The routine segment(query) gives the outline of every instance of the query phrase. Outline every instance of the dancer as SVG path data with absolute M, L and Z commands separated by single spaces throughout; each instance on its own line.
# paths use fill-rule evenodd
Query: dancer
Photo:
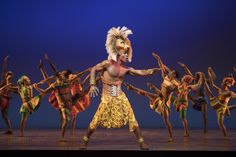
M 170 104 L 171 104 L 170 100 L 173 101 L 172 97 L 173 91 L 175 91 L 179 85 L 180 83 L 178 79 L 179 78 L 179 74 L 178 71 L 174 70 L 171 70 L 170 68 L 163 64 L 163 63 L 159 55 L 155 53 L 152 53 L 153 57 L 157 60 L 158 64 L 161 69 L 161 75 L 163 79 L 160 90 L 162 98 L 162 101 L 157 101 L 159 106 L 163 106 L 164 103 L 165 108 L 165 112 L 163 112 L 163 115 L 164 121 L 169 133 L 169 137 L 170 137 L 168 141 L 170 142 L 174 141 L 173 140 L 172 126 L 169 119 L 170 113 Z M 148 85 L 150 88 L 155 90 L 157 94 L 159 93 L 157 88 L 153 84 L 149 83 L 148 84 Z
M 224 137 L 227 137 L 227 133 L 226 128 L 224 124 L 224 117 L 226 116 L 230 116 L 230 111 L 236 108 L 236 105 L 234 105 L 228 106 L 229 100 L 232 98 L 236 98 L 236 93 L 233 93 L 235 92 L 229 90 L 230 87 L 235 85 L 235 80 L 233 76 L 231 75 L 230 75 L 226 77 L 222 80 L 221 87 L 219 87 L 213 82 L 214 77 L 216 77 L 214 72 L 212 68 L 210 66 L 208 69 L 208 73 L 210 80 L 209 85 L 206 81 L 205 83 L 208 95 L 210 99 L 210 104 L 216 112 L 217 116 L 217 120 L 219 128 L 222 130 Z M 210 86 L 216 90 L 217 94 L 215 97 L 209 87 L 209 86 L 210 83 Z
M 186 115 L 188 106 L 188 97 L 189 93 L 192 89 L 194 91 L 198 89 L 199 89 L 202 83 L 204 78 L 203 79 L 203 74 L 200 72 L 195 73 L 198 75 L 199 75 L 199 81 L 194 84 L 190 84 L 193 82 L 194 78 L 191 74 L 187 74 L 182 77 L 181 82 L 178 86 L 177 97 L 174 102 L 174 104 L 176 111 L 180 112 L 180 118 L 181 118 L 184 130 L 184 137 L 188 137 L 189 136 L 189 132 Z
M 205 81 L 203 81 L 201 85 L 197 90 L 193 90 L 194 96 L 193 96 L 189 94 L 188 97 L 191 103 L 194 110 L 202 112 L 203 126 L 203 130 L 205 134 L 207 131 L 206 125 L 207 121 L 207 111 L 208 105 L 206 97 L 206 92 Z M 193 75 L 189 69 L 186 65 L 180 62 L 178 62 L 180 66 L 184 68 L 185 72 L 189 75 L 193 76 Z M 198 82 L 200 78 L 198 74 L 195 74 L 194 79 L 194 83 L 196 83 Z M 205 78 L 205 74 L 203 72 L 203 78 Z
M 71 85 L 72 103 L 71 113 L 72 117 L 72 127 L 71 134 L 74 135 L 75 128 L 76 124 L 76 119 L 77 115 L 83 111 L 90 106 L 90 99 L 89 92 L 90 86 L 89 86 L 86 88 L 84 88 L 84 86 L 86 82 L 90 77 L 90 75 L 86 75 L 88 76 L 82 81 L 81 80 L 76 74 L 70 74 L 69 77 L 69 82 Z M 96 80 L 96 82 L 97 84 L 100 79 L 100 78 L 99 76 Z
M 52 105 L 54 108 L 58 109 L 58 110 L 60 114 L 60 118 L 61 124 L 60 122 L 61 130 L 61 137 L 60 142 L 66 142 L 65 136 L 66 128 L 70 119 L 72 105 L 71 85 L 69 82 L 69 76 L 71 73 L 71 71 L 67 70 L 60 72 L 56 69 L 56 67 L 48 57 L 46 53 L 45 55 L 45 59 L 47 60 L 51 67 L 54 72 L 56 81 L 54 82 L 48 81 L 49 86 L 52 87 L 53 90 L 49 97 L 49 101 Z M 39 67 L 42 74 L 45 79 L 49 78 L 43 66 L 43 64 L 41 60 L 40 63 Z M 89 71 L 89 69 L 86 69 L 86 70 L 77 74 L 78 77 Z M 41 89 L 39 90 L 43 91 L 45 90 Z
M 23 137 L 24 135 L 24 130 L 28 116 L 28 115 L 33 113 L 39 107 L 40 103 L 42 97 L 50 91 L 51 87 L 47 88 L 43 93 L 37 88 L 37 85 L 42 84 L 46 81 L 49 81 L 47 80 L 43 80 L 35 84 L 31 84 L 29 77 L 28 77 L 25 75 L 24 75 L 20 77 L 17 82 L 18 86 L 18 92 L 20 95 L 21 99 L 23 103 L 20 109 L 21 116 L 20 129 L 20 136 Z M 39 91 L 41 94 L 38 95 L 34 97 L 33 94 L 33 89 L 35 89 Z
M 12 83 L 13 77 L 13 73 L 11 71 L 7 71 L 7 65 L 9 56 L 6 56 L 4 59 L 2 69 L 2 77 L 0 85 L 1 89 L 0 94 L 0 107 L 2 115 L 2 117 L 7 126 L 7 132 L 6 130 L 5 134 L 11 134 L 13 133 L 10 119 L 9 120 L 8 113 L 11 96 L 12 92 L 17 93 L 17 89 Z
M 169 98 L 170 99 L 166 102 L 164 97 L 162 95 L 160 90 L 152 84 L 151 83 L 147 83 L 147 85 L 151 88 L 149 89 L 155 90 L 157 94 L 151 93 L 135 87 L 130 84 L 126 83 L 124 83 L 128 90 L 132 90 L 137 93 L 137 94 L 142 95 L 148 98 L 149 100 L 149 104 L 150 108 L 162 116 L 167 128 L 169 132 L 169 137 L 168 142 L 172 142 L 173 140 L 172 132 L 171 132 L 169 127 L 168 129 L 168 124 L 167 124 L 169 120 L 170 109 L 171 99 L 173 92 L 170 94 Z
M 83 141 L 80 147 L 82 149 L 86 149 L 89 141 L 90 136 L 94 133 L 98 125 L 105 128 L 120 128 L 128 123 L 130 132 L 134 133 L 140 145 L 140 148 L 145 150 L 149 148 L 145 143 L 133 112 L 133 110 L 125 94 L 121 88 L 124 76 L 129 74 L 135 76 L 145 76 L 150 75 L 156 73 L 159 69 L 157 68 L 145 70 L 138 70 L 131 68 L 125 66 L 124 63 L 128 61 L 131 62 L 132 56 L 132 49 L 130 41 L 127 36 L 133 32 L 125 27 L 119 28 L 121 27 L 115 28 L 113 27 L 108 31 L 106 43 L 106 48 L 108 55 L 108 59 L 100 63 L 93 67 L 91 71 L 90 84 L 90 96 L 94 96 L 98 95 L 98 89 L 95 85 L 95 76 L 96 72 L 100 71 L 104 71 L 102 78 L 103 87 L 102 94 L 101 102 L 89 126 L 86 134 L 83 138 Z

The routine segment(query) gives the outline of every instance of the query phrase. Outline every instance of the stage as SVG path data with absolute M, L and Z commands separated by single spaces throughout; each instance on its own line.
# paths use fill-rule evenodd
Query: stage
M 179 129 L 173 129 L 174 138 L 174 142 L 167 142 L 167 133 L 165 129 L 142 129 L 143 136 L 146 142 L 149 146 L 151 151 L 231 151 L 236 151 L 236 130 L 232 130 L 228 129 L 228 138 L 224 138 L 221 131 L 217 129 L 211 130 L 210 129 L 205 135 L 202 130 L 196 129 L 190 129 L 190 137 L 183 137 L 183 130 Z M 66 136 L 67 142 L 63 143 L 59 142 L 60 133 L 59 129 L 26 129 L 25 133 L 25 137 L 19 137 L 19 131 L 17 130 L 14 131 L 13 135 L 5 135 L 4 130 L 0 130 L 0 149 L 3 150 L 79 150 L 79 146 L 82 138 L 86 131 L 85 129 L 77 129 L 74 135 L 71 135 L 70 130 L 67 130 Z M 103 129 L 98 129 L 95 133 L 91 138 L 87 150 L 123 150 L 127 151 L 139 150 L 139 146 L 136 141 L 135 136 L 128 131 L 128 129 L 113 129 L 109 130 Z

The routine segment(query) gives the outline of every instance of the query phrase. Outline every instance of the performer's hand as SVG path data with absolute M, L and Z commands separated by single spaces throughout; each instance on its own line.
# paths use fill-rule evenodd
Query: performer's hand
M 42 68 L 43 64 L 42 60 L 40 59 L 39 65 L 38 68 Z
M 49 60 L 47 53 L 45 54 L 44 55 L 45 59 L 48 60 Z
M 216 78 L 216 76 L 212 68 L 210 67 L 208 67 L 208 75 L 212 78 L 210 79 L 215 80 Z
M 182 67 L 186 67 L 186 65 L 180 62 L 177 63 Z
M 94 97 L 98 95 L 99 91 L 99 89 L 94 85 L 93 84 L 90 88 L 89 95 L 90 93 L 90 97 Z
M 236 72 L 236 67 L 234 67 L 234 72 Z
M 152 68 L 154 69 L 149 69 L 146 71 L 150 74 L 154 74 L 158 72 L 159 70 L 160 72 L 160 68 Z
M 10 56 L 6 56 L 4 59 L 4 62 L 8 62 L 7 61 L 9 57 Z
M 148 82 L 147 85 L 150 89 L 150 90 L 154 90 L 154 85 L 152 85 L 152 84 Z
M 160 56 L 158 54 L 154 53 L 152 53 L 152 56 L 157 59 L 160 59 Z

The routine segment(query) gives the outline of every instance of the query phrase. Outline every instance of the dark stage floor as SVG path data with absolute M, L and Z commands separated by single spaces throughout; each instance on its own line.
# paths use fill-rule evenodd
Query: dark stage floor
M 217 129 L 213 130 L 208 130 L 208 133 L 204 134 L 202 130 L 195 129 L 190 131 L 190 138 L 183 137 L 183 130 L 179 129 L 174 129 L 174 142 L 170 143 L 167 142 L 167 133 L 165 129 L 142 129 L 143 136 L 150 149 L 156 151 L 156 150 L 167 151 L 171 150 L 174 151 L 183 151 L 187 150 L 196 151 L 236 151 L 236 130 L 228 130 L 228 138 L 224 138 L 221 131 Z M 81 142 L 81 140 L 86 131 L 85 129 L 77 129 L 75 134 L 73 137 L 70 133 L 70 130 L 68 130 L 66 135 L 67 141 L 66 143 L 60 143 L 59 140 L 60 135 L 60 131 L 56 129 L 27 129 L 25 132 L 25 138 L 19 137 L 19 131 L 16 129 L 13 135 L 5 135 L 3 130 L 0 130 L 0 150 L 79 150 L 79 145 Z M 134 135 L 129 132 L 128 129 L 114 129 L 110 130 L 102 129 L 98 129 L 92 137 L 88 146 L 88 150 L 139 150 L 139 147 Z

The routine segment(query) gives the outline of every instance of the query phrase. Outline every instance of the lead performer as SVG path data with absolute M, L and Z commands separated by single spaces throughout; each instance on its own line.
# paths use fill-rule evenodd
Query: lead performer
M 86 134 L 83 138 L 83 141 L 79 149 L 86 149 L 90 137 L 95 131 L 98 125 L 104 128 L 120 128 L 128 123 L 130 132 L 134 133 L 137 139 L 142 150 L 147 150 L 149 146 L 145 143 L 140 131 L 138 123 L 136 120 L 133 110 L 125 94 L 121 88 L 124 76 L 129 74 L 135 76 L 145 76 L 150 75 L 156 73 L 159 69 L 157 68 L 145 70 L 138 70 L 125 66 L 124 63 L 128 61 L 131 62 L 132 56 L 132 49 L 130 40 L 128 39 L 128 35 L 132 34 L 131 30 L 125 27 L 119 28 L 121 27 L 113 28 L 108 31 L 107 38 L 105 46 L 108 54 L 108 59 L 103 61 L 95 66 L 91 69 L 90 86 L 90 96 L 94 97 L 98 95 L 99 90 L 95 85 L 95 76 L 97 71 L 103 71 L 102 78 L 103 87 L 101 101 L 99 106 L 89 126 Z

